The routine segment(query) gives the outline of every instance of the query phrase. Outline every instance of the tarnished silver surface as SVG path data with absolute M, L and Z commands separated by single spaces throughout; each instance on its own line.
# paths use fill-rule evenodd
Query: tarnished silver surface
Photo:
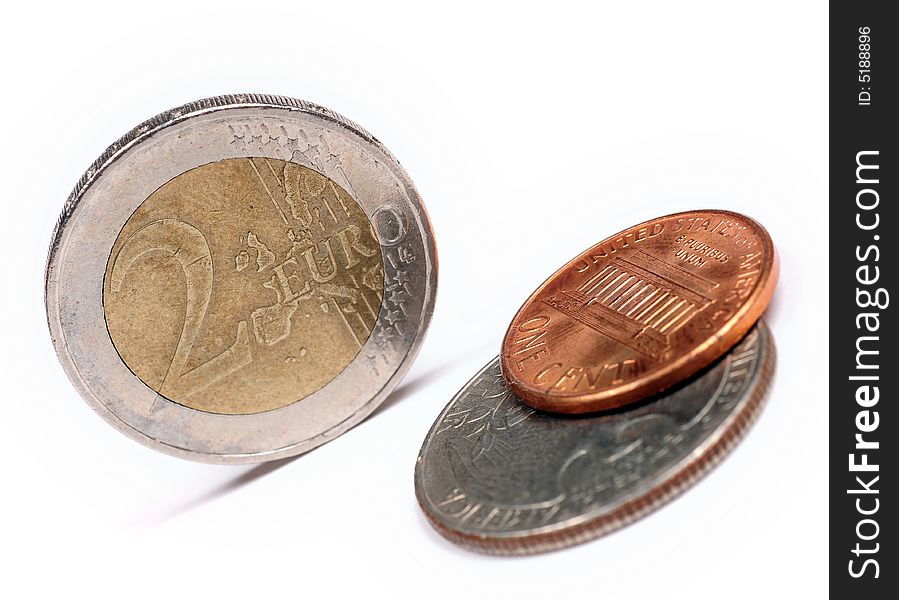
M 738 442 L 760 410 L 775 364 L 774 348 L 768 328 L 760 322 L 730 353 L 698 377 L 652 401 L 608 414 L 589 417 L 558 416 L 535 411 L 512 394 L 502 376 L 498 359 L 494 359 L 461 390 L 440 415 L 425 440 L 416 464 L 415 487 L 418 500 L 428 519 L 441 535 L 470 549 L 492 554 L 528 554 L 562 548 L 598 537 L 638 519 L 678 495 L 712 467 Z
M 289 98 L 260 95 L 230 95 L 203 100 L 170 110 L 140 125 L 109 148 L 86 172 L 65 204 L 52 239 L 46 271 L 46 305 L 51 338 L 68 377 L 93 409 L 125 434 L 160 451 L 195 460 L 224 463 L 260 462 L 299 454 L 331 440 L 369 415 L 400 381 L 418 352 L 433 311 L 437 271 L 435 245 L 426 212 L 408 175 L 384 147 L 362 128 L 325 108 Z M 369 216 L 381 245 L 385 291 L 376 324 L 355 359 L 327 385 L 299 401 L 275 410 L 246 415 L 216 414 L 192 409 L 164 398 L 138 379 L 120 358 L 107 332 L 102 301 L 104 273 L 113 243 L 126 220 L 155 189 L 188 170 L 223 159 L 251 156 L 287 160 L 314 170 L 342 186 Z

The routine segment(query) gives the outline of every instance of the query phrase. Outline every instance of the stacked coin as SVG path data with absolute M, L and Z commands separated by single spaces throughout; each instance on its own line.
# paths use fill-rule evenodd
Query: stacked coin
M 642 223 L 596 244 L 566 264 L 535 291 L 514 317 L 505 336 L 500 356 L 493 360 L 452 399 L 427 436 L 417 461 L 415 483 L 417 498 L 430 523 L 446 538 L 478 551 L 502 554 L 525 554 L 559 548 L 592 539 L 635 520 L 680 493 L 714 465 L 737 442 L 760 411 L 774 366 L 774 347 L 767 327 L 758 321 L 773 294 L 779 268 L 773 244 L 765 229 L 752 219 L 729 211 L 707 210 L 675 214 Z
M 88 169 L 67 201 L 53 236 L 46 272 L 46 304 L 51 336 L 66 373 L 90 405 L 119 430 L 151 447 L 181 457 L 212 462 L 256 462 L 300 454 L 334 438 L 368 416 L 398 383 L 415 358 L 432 315 L 436 288 L 436 253 L 428 217 L 410 178 L 387 150 L 365 130 L 330 110 L 286 97 L 237 95 L 207 99 L 170 110 L 137 127 L 113 145 Z

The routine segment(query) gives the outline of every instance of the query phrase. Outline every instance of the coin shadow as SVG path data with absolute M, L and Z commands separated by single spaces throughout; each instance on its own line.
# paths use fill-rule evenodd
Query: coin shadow
M 263 463 L 253 466 L 236 477 L 219 485 L 203 494 L 172 509 L 159 518 L 158 522 L 163 522 L 218 499 L 247 486 L 302 457 L 314 452 L 316 448 L 301 455 L 286 458 Z M 456 364 L 465 359 L 467 355 L 460 355 L 452 359 L 441 363 L 409 380 L 404 382 L 389 394 L 385 400 L 366 420 L 371 419 L 389 409 L 427 386 Z
M 390 393 L 381 405 L 376 408 L 374 412 L 370 415 L 369 419 L 373 418 L 385 412 L 422 389 L 435 380 L 456 361 L 448 361 L 420 374 L 414 378 L 404 382 Z
M 454 367 L 468 359 L 471 355 L 490 345 L 486 342 L 472 348 L 470 352 L 461 353 L 432 367 L 410 379 L 404 381 L 388 395 L 384 401 L 368 418 L 370 419 L 387 411 L 435 381 Z
M 183 503 L 166 512 L 157 519 L 157 523 L 162 523 L 229 494 L 256 481 L 296 460 L 299 455 L 258 464 L 248 469 L 236 477 L 217 486 L 193 499 Z

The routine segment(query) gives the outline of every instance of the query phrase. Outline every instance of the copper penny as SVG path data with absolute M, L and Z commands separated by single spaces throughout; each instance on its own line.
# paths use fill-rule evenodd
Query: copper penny
M 697 373 L 732 348 L 756 323 L 772 297 L 778 274 L 778 259 L 770 236 L 760 224 L 747 216 L 723 210 L 704 210 L 679 213 L 647 221 L 608 238 L 580 254 L 555 273 L 529 297 L 510 324 L 503 341 L 501 357 L 502 372 L 513 392 L 535 409 L 565 413 L 585 413 L 609 409 L 645 399 Z

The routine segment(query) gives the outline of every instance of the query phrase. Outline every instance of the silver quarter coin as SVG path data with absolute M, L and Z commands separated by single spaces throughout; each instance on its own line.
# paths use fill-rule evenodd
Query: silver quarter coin
M 211 98 L 173 109 L 145 122 L 109 147 L 81 178 L 65 204 L 52 238 L 46 270 L 46 308 L 52 340 L 67 375 L 89 405 L 116 428 L 150 447 L 180 457 L 216 463 L 261 462 L 303 453 L 340 435 L 370 414 L 398 384 L 417 354 L 434 310 L 437 272 L 435 244 L 426 211 L 408 175 L 390 153 L 364 129 L 326 108 L 290 98 L 247 94 Z
M 593 539 L 633 522 L 681 493 L 720 461 L 739 440 L 760 411 L 775 364 L 775 353 L 769 330 L 760 322 L 731 352 L 704 373 L 660 397 L 628 409 L 591 417 L 561 416 L 538 412 L 523 403 L 510 391 L 502 375 L 498 358 L 493 360 L 454 397 L 428 433 L 415 466 L 416 496 L 431 525 L 444 537 L 469 549 L 492 554 L 521 555 L 558 549 Z

